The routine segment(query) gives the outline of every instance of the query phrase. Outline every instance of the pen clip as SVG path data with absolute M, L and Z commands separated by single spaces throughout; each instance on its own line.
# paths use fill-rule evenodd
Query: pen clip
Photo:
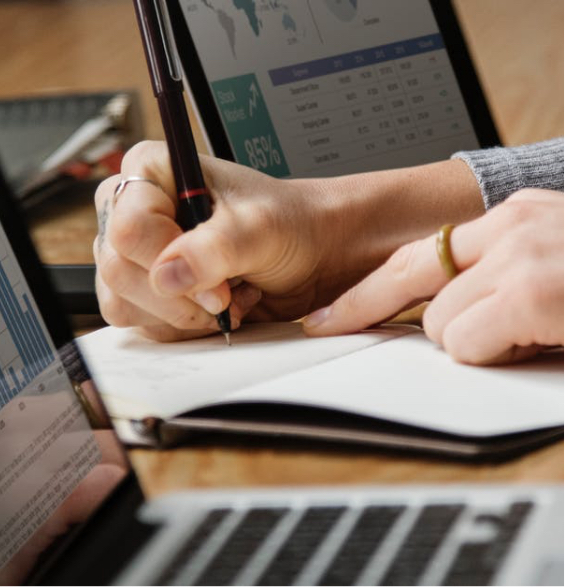
M 175 81 L 182 81 L 180 70 L 172 42 L 173 36 L 169 15 L 165 0 L 154 0 L 154 4 L 164 49 L 170 76 Z

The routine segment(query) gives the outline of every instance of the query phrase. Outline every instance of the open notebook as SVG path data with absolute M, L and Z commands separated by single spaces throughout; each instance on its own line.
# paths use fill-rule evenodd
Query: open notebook
M 132 330 L 109 327 L 80 338 L 79 343 L 118 428 L 127 443 L 170 445 L 191 440 L 195 434 L 228 433 L 302 437 L 438 452 L 466 457 L 495 456 L 514 453 L 563 435 L 563 353 L 551 353 L 517 365 L 502 367 L 474 367 L 457 364 L 418 329 L 405 326 L 389 326 L 353 335 L 316 339 L 304 337 L 300 324 L 292 323 L 247 325 L 233 334 L 233 346 L 227 347 L 222 336 L 177 343 L 155 343 L 142 338 Z

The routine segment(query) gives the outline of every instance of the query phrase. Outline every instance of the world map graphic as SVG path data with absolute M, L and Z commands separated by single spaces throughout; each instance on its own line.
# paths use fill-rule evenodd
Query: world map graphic
M 215 13 L 216 17 L 226 36 L 233 55 L 237 57 L 236 47 L 237 35 L 236 24 L 232 13 L 234 9 L 243 13 L 251 30 L 256 37 L 261 36 L 263 28 L 263 17 L 274 17 L 278 19 L 283 30 L 294 35 L 298 29 L 296 20 L 287 4 L 281 0 L 229 0 L 229 2 L 219 2 L 215 0 L 200 0 L 204 5 Z M 357 15 L 358 0 L 323 0 L 322 4 L 337 18 L 345 22 L 349 22 Z M 259 3 L 261 11 L 258 10 Z

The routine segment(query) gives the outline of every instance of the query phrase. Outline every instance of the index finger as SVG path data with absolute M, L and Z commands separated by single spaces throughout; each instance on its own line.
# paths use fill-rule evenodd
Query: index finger
M 345 293 L 331 305 L 312 314 L 305 319 L 304 324 L 306 333 L 317 336 L 324 336 L 358 331 L 373 324 L 383 322 L 415 302 L 431 298 L 445 286 L 449 280 L 439 261 L 436 249 L 436 234 L 424 239 L 412 242 L 398 249 L 387 262 Z M 455 228 L 451 235 L 452 256 L 458 269 L 463 270 L 474 264 L 482 254 L 483 243 L 474 237 L 476 221 Z
M 168 151 L 164 143 L 146 141 L 135 146 L 126 155 L 122 163 L 121 177 L 116 177 L 101 186 L 96 198 L 108 209 L 109 225 L 107 236 L 113 248 L 122 256 L 146 269 L 150 267 L 155 259 L 168 244 L 182 233 L 175 220 L 176 210 L 176 199 L 173 176 L 169 164 Z M 114 200 L 114 193 L 120 179 L 124 180 L 130 177 L 142 177 L 151 181 L 145 182 L 141 181 L 128 183 L 118 198 Z

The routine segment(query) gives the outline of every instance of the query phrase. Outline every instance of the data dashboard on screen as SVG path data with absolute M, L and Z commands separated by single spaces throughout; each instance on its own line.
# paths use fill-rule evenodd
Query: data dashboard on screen
M 417 164 L 448 158 L 456 150 L 478 148 L 479 144 L 430 3 L 424 0 L 181 0 L 180 5 L 223 126 L 236 161 L 278 177 L 305 177 L 334 175 Z

